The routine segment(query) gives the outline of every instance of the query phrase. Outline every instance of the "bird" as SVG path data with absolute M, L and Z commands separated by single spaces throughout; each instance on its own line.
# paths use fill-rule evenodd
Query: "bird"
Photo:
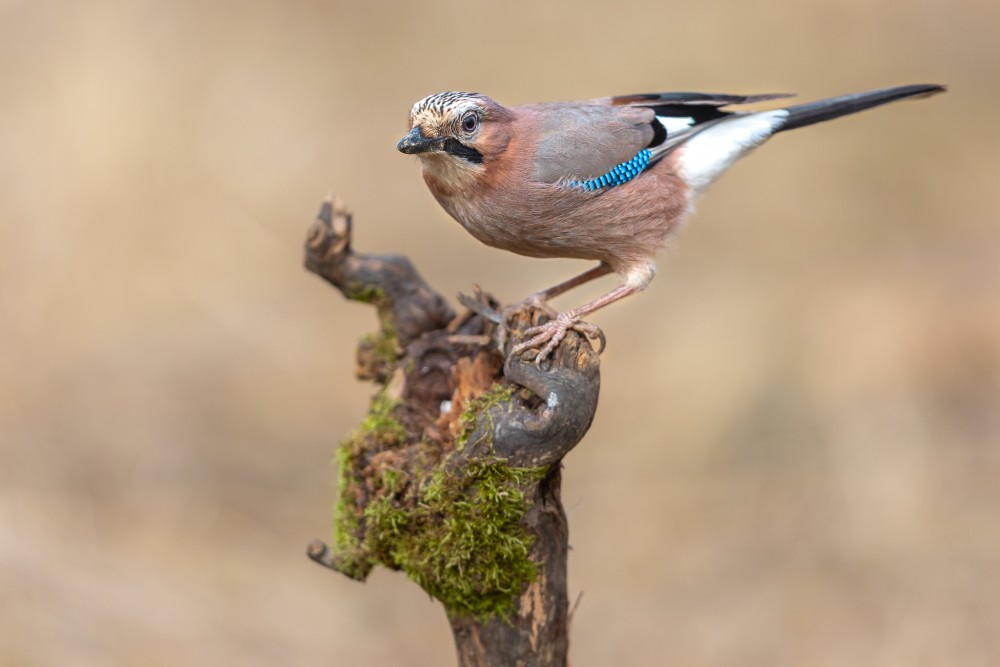
M 572 258 L 599 262 L 588 271 L 527 297 L 522 303 L 542 307 L 553 317 L 519 333 L 522 341 L 512 346 L 510 355 L 533 355 L 536 365 L 549 357 L 570 329 L 605 342 L 599 328 L 582 320 L 598 309 L 645 289 L 655 277 L 657 256 L 693 212 L 696 199 L 727 169 L 774 135 L 904 99 L 928 97 L 946 91 L 945 85 L 911 84 L 836 96 L 769 110 L 731 109 L 793 97 L 789 92 L 743 95 L 690 92 L 668 92 L 614 96 L 582 101 L 540 103 L 506 107 L 479 93 L 450 91 L 434 94 L 415 102 L 409 114 L 409 131 L 397 144 L 398 151 L 420 157 L 424 181 L 437 202 L 482 244 L 524 255 L 541 258 Z M 614 272 L 620 281 L 616 288 L 578 307 L 557 313 L 546 305 L 549 300 L 587 282 Z

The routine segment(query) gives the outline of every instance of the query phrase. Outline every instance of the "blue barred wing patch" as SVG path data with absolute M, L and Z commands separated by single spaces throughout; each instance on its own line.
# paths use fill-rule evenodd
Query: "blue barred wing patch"
M 570 188 L 581 189 L 587 191 L 594 191 L 623 184 L 633 179 L 641 173 L 649 164 L 651 153 L 648 149 L 643 149 L 633 158 L 617 165 L 601 176 L 582 181 L 577 179 L 568 179 L 561 181 L 560 185 Z

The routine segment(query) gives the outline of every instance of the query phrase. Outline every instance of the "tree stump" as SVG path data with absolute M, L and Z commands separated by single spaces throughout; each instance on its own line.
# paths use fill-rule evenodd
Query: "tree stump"
M 307 548 L 310 559 L 361 582 L 376 564 L 402 571 L 443 604 L 453 630 L 460 666 L 566 666 L 569 617 L 566 572 L 569 530 L 560 497 L 560 461 L 582 438 L 593 420 L 599 392 L 599 359 L 587 340 L 571 330 L 544 369 L 521 359 L 508 358 L 510 342 L 498 343 L 499 304 L 483 293 L 461 299 L 469 310 L 457 315 L 403 256 L 355 254 L 351 247 L 351 215 L 340 201 L 325 201 L 307 236 L 305 267 L 335 285 L 347 298 L 372 304 L 377 310 L 380 330 L 359 341 L 357 376 L 378 385 L 368 415 L 337 449 L 338 484 L 332 547 L 316 539 Z M 545 312 L 524 308 L 507 321 L 515 331 L 544 321 Z

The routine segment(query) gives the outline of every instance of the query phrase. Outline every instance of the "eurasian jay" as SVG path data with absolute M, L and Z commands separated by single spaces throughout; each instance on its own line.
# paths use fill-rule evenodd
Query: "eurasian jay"
M 606 305 L 644 289 L 655 275 L 655 257 L 692 210 L 696 197 L 737 160 L 778 132 L 806 126 L 902 99 L 929 96 L 946 90 L 940 85 L 918 84 L 845 95 L 768 111 L 730 111 L 725 107 L 791 97 L 786 94 L 738 95 L 679 92 L 629 95 L 575 102 L 534 104 L 507 108 L 478 93 L 444 92 L 417 101 L 409 115 L 410 131 L 397 145 L 399 151 L 420 156 L 425 182 L 441 206 L 480 242 L 527 256 L 576 258 L 600 262 L 587 272 L 528 297 L 525 301 L 541 307 L 550 299 L 588 281 L 613 272 L 622 280 L 617 288 L 579 307 L 556 315 L 546 323 L 522 332 L 527 339 L 513 347 L 512 355 L 535 349 L 536 363 L 549 356 L 570 328 L 596 338 L 601 331 L 581 318 Z

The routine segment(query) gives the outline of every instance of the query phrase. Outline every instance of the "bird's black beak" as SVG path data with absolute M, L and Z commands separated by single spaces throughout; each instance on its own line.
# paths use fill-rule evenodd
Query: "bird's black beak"
M 397 150 L 403 153 L 410 154 L 417 154 L 440 148 L 442 140 L 426 137 L 422 132 L 420 127 L 416 126 L 406 135 L 401 139 L 397 145 Z

